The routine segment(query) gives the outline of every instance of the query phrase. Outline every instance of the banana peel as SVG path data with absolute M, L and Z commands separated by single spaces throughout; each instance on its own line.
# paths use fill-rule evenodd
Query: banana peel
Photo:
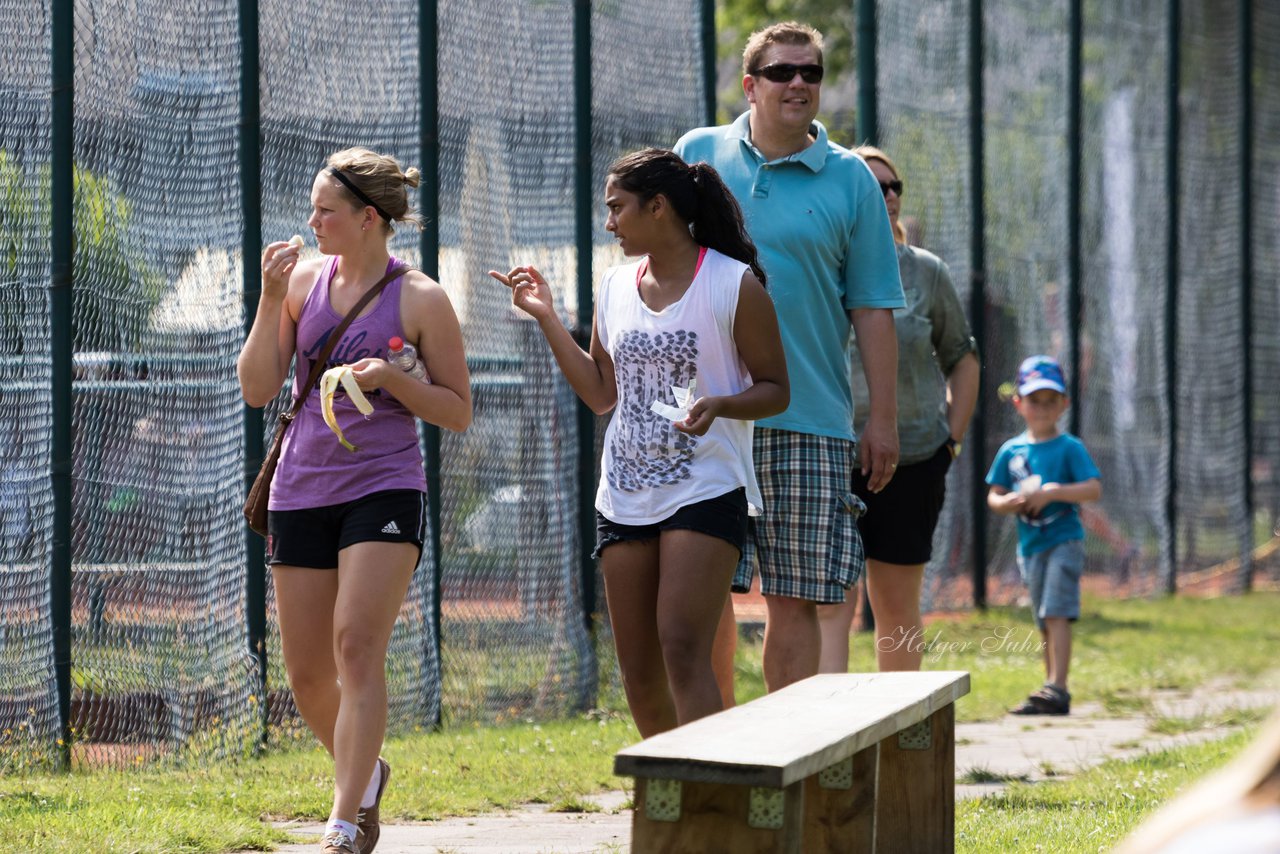
M 348 396 L 361 414 L 367 417 L 373 412 L 373 407 L 360 388 L 350 367 L 343 365 L 326 370 L 322 376 L 320 385 L 322 412 L 325 422 L 337 437 L 341 445 L 354 453 L 358 448 L 346 439 L 340 427 L 333 409 L 333 399 L 337 388 L 340 383 Z

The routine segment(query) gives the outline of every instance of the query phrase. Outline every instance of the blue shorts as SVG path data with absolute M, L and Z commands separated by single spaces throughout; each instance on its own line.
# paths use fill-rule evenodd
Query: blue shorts
M 1018 555 L 1018 563 L 1020 572 L 1029 589 L 1032 609 L 1038 627 L 1043 630 L 1045 618 L 1052 617 L 1076 620 L 1080 613 L 1080 584 L 1084 561 L 1083 540 L 1069 540 L 1028 556 Z

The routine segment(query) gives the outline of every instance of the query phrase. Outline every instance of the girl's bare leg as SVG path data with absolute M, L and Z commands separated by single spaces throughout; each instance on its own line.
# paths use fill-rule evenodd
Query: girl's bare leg
M 625 691 L 634 722 L 643 738 L 674 728 L 677 720 L 658 634 L 657 614 L 659 577 L 658 567 L 659 551 L 657 539 L 614 543 L 603 550 L 600 562 L 614 639 Z
M 371 778 L 385 732 L 387 709 L 385 666 L 388 643 L 418 559 L 419 549 L 410 543 L 363 542 L 352 545 L 339 552 L 338 595 L 333 615 L 333 640 L 329 651 L 336 663 L 341 685 L 341 701 L 334 729 L 335 800 L 331 817 L 354 823 L 362 796 Z

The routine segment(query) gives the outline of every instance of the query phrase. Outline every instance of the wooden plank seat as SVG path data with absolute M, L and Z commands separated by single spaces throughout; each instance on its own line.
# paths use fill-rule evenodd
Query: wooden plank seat
M 969 692 L 968 672 L 893 672 L 889 673 L 820 675 L 625 748 L 615 756 L 615 774 L 636 777 L 631 851 L 688 854 L 767 852 L 878 852 L 935 854 L 954 850 L 954 701 Z

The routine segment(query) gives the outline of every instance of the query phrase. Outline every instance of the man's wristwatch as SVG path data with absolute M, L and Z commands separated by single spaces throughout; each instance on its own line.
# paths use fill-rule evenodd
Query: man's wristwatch
M 955 460 L 960 455 L 962 448 L 962 443 L 954 438 L 949 436 L 945 443 L 950 453 L 952 460 Z

